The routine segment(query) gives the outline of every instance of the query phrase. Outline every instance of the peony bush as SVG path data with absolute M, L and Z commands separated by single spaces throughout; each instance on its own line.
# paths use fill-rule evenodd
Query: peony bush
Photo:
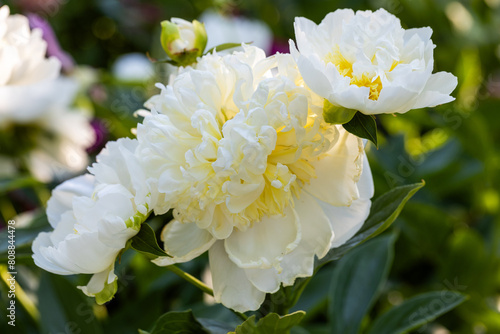
M 150 98 L 138 113 L 145 118 L 137 124 L 134 139 L 123 138 L 108 143 L 86 174 L 66 181 L 54 189 L 47 205 L 47 216 L 53 231 L 40 233 L 31 246 L 36 266 L 58 275 L 92 274 L 88 285 L 78 287 L 99 304 L 109 302 L 117 292 L 116 261 L 130 248 L 144 254 L 154 264 L 172 271 L 199 288 L 245 321 L 235 329 L 236 333 L 269 333 L 261 328 L 273 327 L 276 333 L 285 333 L 302 319 L 304 313 L 288 313 L 310 280 L 326 263 L 342 258 L 338 268 L 355 266 L 372 253 L 388 255 L 394 237 L 373 238 L 389 227 L 411 196 L 422 187 L 421 183 L 396 188 L 374 200 L 374 183 L 366 152 L 370 141 L 377 145 L 377 125 L 372 115 L 401 113 L 454 101 L 451 95 L 457 84 L 456 76 L 445 72 L 433 73 L 433 49 L 431 28 L 403 29 L 399 20 L 384 10 L 355 12 L 346 9 L 329 13 L 318 26 L 306 18 L 295 19 L 296 41 L 290 41 L 290 53 L 267 56 L 263 50 L 250 44 L 224 45 L 205 52 L 207 37 L 203 24 L 176 18 L 162 23 L 161 43 L 168 57 L 167 63 L 178 66 L 168 82 L 158 83 L 159 93 Z M 184 272 L 178 264 L 194 260 L 209 252 L 206 283 Z M 195 326 L 200 333 L 208 330 L 188 313 L 166 313 L 155 326 L 168 328 L 174 321 Z M 245 312 L 260 311 L 278 294 L 287 296 L 258 321 Z M 147 220 L 153 216 L 167 219 L 161 231 L 161 248 Z M 448 300 L 450 308 L 462 302 L 465 298 L 458 293 Z M 374 273 L 373 281 L 382 282 L 384 273 Z M 54 60 L 42 58 L 41 63 L 48 67 Z M 341 283 L 342 271 L 336 276 Z

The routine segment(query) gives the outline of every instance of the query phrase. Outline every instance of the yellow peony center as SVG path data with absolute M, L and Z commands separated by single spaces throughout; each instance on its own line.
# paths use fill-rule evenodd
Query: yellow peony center
M 379 98 L 380 92 L 382 88 L 382 84 L 381 80 L 379 76 L 374 77 L 370 77 L 370 76 L 363 73 L 361 77 L 352 77 L 350 83 L 358 86 L 359 87 L 368 87 L 370 90 L 369 95 L 369 99 L 376 101 Z
M 332 51 L 326 55 L 324 60 L 335 65 L 337 69 L 342 76 L 351 78 L 350 84 L 355 85 L 359 87 L 367 87 L 370 89 L 369 94 L 369 99 L 376 101 L 378 99 L 383 86 L 380 77 L 372 74 L 366 73 L 362 73 L 361 76 L 353 76 L 353 64 L 343 56 L 337 44 Z M 390 72 L 399 64 L 402 62 L 394 60 L 389 71 Z M 375 60 L 375 57 L 372 58 L 372 64 Z
M 238 110 L 231 105 L 223 105 L 216 116 L 200 110 L 191 120 L 192 134 L 187 135 L 185 131 L 178 131 L 179 135 L 186 135 L 186 140 L 177 140 L 187 145 L 176 151 L 168 181 L 176 188 L 165 199 L 174 209 L 173 214 L 175 219 L 182 223 L 196 222 L 200 228 L 209 229 L 216 238 L 224 238 L 235 227 L 243 231 L 265 217 L 283 214 L 286 208 L 294 205 L 294 198 L 300 195 L 301 188 L 316 177 L 314 163 L 324 157 L 338 138 L 337 128 L 325 122 L 319 112 L 320 108 L 306 89 L 290 81 L 273 78 L 260 84 L 249 103 Z
M 281 215 L 289 205 L 293 205 L 293 198 L 299 196 L 303 184 L 307 184 L 312 178 L 316 178 L 316 174 L 312 163 L 322 157 L 328 144 L 323 144 L 323 141 L 331 139 L 333 135 L 331 126 L 319 119 L 313 113 L 309 111 L 307 122 L 304 127 L 305 133 L 304 137 L 308 138 L 308 144 L 304 145 L 297 138 L 297 134 L 295 129 L 284 131 L 278 128 L 276 145 L 272 153 L 268 156 L 266 169 L 263 175 L 265 184 L 262 192 L 256 200 L 241 212 L 233 215 L 233 224 L 241 229 L 251 226 L 255 222 L 261 220 L 264 216 Z M 312 146 L 316 146 L 315 150 Z

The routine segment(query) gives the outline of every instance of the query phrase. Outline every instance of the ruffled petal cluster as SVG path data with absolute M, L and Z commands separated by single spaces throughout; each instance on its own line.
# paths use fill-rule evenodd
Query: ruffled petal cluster
M 55 188 L 47 206 L 47 217 L 54 231 L 40 233 L 32 245 L 33 257 L 38 266 L 50 272 L 63 275 L 82 273 L 95 274 L 87 286 L 82 288 L 85 293 L 97 297 L 107 286 L 115 284 L 116 279 L 113 270 L 116 257 L 125 246 L 127 241 L 139 231 L 140 225 L 148 215 L 151 196 L 146 184 L 143 172 L 134 156 L 137 140 L 121 139 L 116 142 L 110 142 L 97 158 L 97 162 L 89 169 L 91 173 L 68 180 Z
M 290 40 L 290 49 L 296 60 L 305 82 L 315 93 L 329 100 L 332 104 L 359 111 L 365 114 L 404 113 L 414 108 L 430 107 L 449 102 L 455 99 L 449 95 L 457 85 L 457 78 L 448 72 L 432 73 L 434 64 L 433 57 L 434 45 L 431 40 L 432 28 L 403 29 L 399 20 L 393 15 L 382 9 L 375 11 L 353 11 L 349 9 L 342 9 L 328 14 L 319 25 L 303 17 L 296 18 L 294 26 L 297 46 Z
M 305 86 L 291 55 L 281 55 L 267 59 L 259 48 L 245 46 L 243 51 L 221 57 L 215 54 L 202 57 L 195 68 L 185 69 L 166 87 L 146 104 L 152 111 L 137 128 L 139 146 L 137 152 L 146 169 L 147 178 L 158 189 L 159 199 L 153 209 L 159 214 L 173 208 L 174 220 L 167 224 L 162 234 L 166 252 L 174 257 L 162 257 L 153 261 L 159 266 L 188 261 L 208 250 L 216 300 L 238 311 L 256 310 L 263 301 L 266 293 L 276 292 L 281 285 L 292 285 L 297 277 L 312 275 L 315 257 L 322 258 L 335 243 L 342 244 L 358 230 L 368 214 L 373 193 L 373 186 L 361 139 L 347 132 L 341 127 L 328 124 L 322 118 L 322 100 Z

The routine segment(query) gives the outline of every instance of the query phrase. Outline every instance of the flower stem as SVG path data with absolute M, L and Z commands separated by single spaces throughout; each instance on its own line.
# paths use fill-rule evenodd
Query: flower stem
M 248 318 L 245 314 L 235 311 L 231 309 L 230 310 L 241 319 L 244 321 L 246 321 Z
M 181 269 L 175 265 L 170 265 L 165 268 L 169 270 L 190 283 L 197 287 L 204 292 L 212 296 L 214 295 L 213 293 L 213 289 L 212 289 L 204 283 L 198 279 L 188 273 L 185 272 Z M 229 309 L 237 316 L 245 322 L 248 318 L 245 314 Z
M 181 269 L 175 265 L 171 265 L 166 267 L 166 268 L 187 281 L 200 289 L 204 292 L 212 296 L 213 296 L 213 291 L 211 288 L 201 281 L 193 276 L 185 272 Z

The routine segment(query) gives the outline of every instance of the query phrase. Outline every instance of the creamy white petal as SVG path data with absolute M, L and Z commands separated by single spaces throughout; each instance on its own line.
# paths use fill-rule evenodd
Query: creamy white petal
M 164 250 L 173 257 L 159 257 L 151 261 L 160 266 L 167 266 L 175 263 L 186 262 L 206 252 L 213 244 L 216 240 L 207 230 L 201 229 L 194 223 L 180 223 L 179 221 L 173 220 L 164 227 L 161 237 L 164 244 Z
M 299 219 L 294 209 L 288 208 L 285 212 L 283 216 L 279 215 L 270 217 L 265 217 L 260 221 L 255 223 L 245 231 L 235 229 L 231 235 L 224 242 L 225 248 L 231 260 L 241 268 L 269 268 L 274 267 L 279 270 L 280 266 L 280 262 L 283 257 L 297 247 L 301 237 L 301 232 Z
M 111 266 L 101 272 L 94 274 L 86 286 L 78 286 L 78 288 L 82 290 L 87 296 L 94 296 L 99 293 L 104 289 L 106 284 L 112 284 L 118 278 L 114 272 L 114 262 Z
M 290 50 L 296 61 L 301 73 L 304 80 L 311 89 L 317 94 L 325 98 L 329 97 L 332 93 L 332 89 L 331 84 L 329 80 L 319 66 L 315 66 L 313 62 L 320 62 L 320 59 L 316 56 L 312 54 L 311 59 L 303 56 L 299 54 L 293 41 L 290 41 Z
M 220 205 L 213 208 L 213 214 L 211 217 L 212 220 L 210 221 L 206 219 L 208 223 L 201 222 L 197 222 L 197 224 L 201 229 L 201 226 L 208 226 L 208 230 L 216 239 L 221 240 L 228 238 L 232 233 L 234 229 L 233 225 L 230 222 L 229 216 L 230 214 L 228 210 L 224 210 Z M 212 208 L 206 209 L 208 217 L 209 210 L 211 214 Z M 203 218 L 207 217 L 204 214 Z
M 274 293 L 278 291 L 281 285 L 281 281 L 278 273 L 276 269 L 274 268 L 263 269 L 259 268 L 245 268 L 244 271 L 249 281 L 259 290 L 266 293 Z
M 355 199 L 359 198 L 359 193 L 356 184 L 361 174 L 364 148 L 361 139 L 353 135 L 339 127 L 340 134 L 340 138 L 328 153 L 318 161 L 313 163 L 316 172 L 317 178 L 310 180 L 309 184 L 305 184 L 303 188 L 304 190 L 318 199 L 335 206 L 349 206 Z
M 45 270 L 64 275 L 82 273 L 96 273 L 105 270 L 115 259 L 120 249 L 111 248 L 99 242 L 99 236 L 98 231 L 71 236 L 54 245 L 50 239 L 50 234 L 40 234 L 34 242 L 32 248 L 34 253 L 33 257 L 36 264 Z
M 239 267 L 233 262 L 229 258 L 226 252 L 222 241 L 218 241 L 209 249 L 209 258 L 212 275 L 214 295 L 215 300 L 227 307 L 239 312 L 244 312 L 252 310 L 257 310 L 263 302 L 266 294 L 255 287 L 248 279 L 243 269 Z
M 295 210 L 299 217 L 301 223 L 302 237 L 299 247 L 304 247 L 311 253 L 311 257 L 317 256 L 319 258 L 323 258 L 329 250 L 334 234 L 328 218 L 322 210 L 316 199 L 304 192 L 295 202 Z M 292 251 L 289 255 L 293 255 Z
M 313 275 L 315 256 L 322 258 L 330 249 L 334 237 L 334 233 L 329 219 L 325 214 L 315 198 L 304 192 L 295 202 L 295 209 L 299 217 L 301 223 L 302 235 L 301 241 L 297 247 L 290 253 L 286 255 L 281 262 L 283 270 L 279 275 L 279 279 L 285 286 L 294 284 L 296 278 L 301 277 L 307 277 Z
M 413 108 L 433 107 L 437 105 L 447 103 L 453 101 L 455 98 L 449 95 L 456 87 L 458 83 L 457 78 L 450 73 L 446 72 L 439 72 L 432 75 L 426 85 L 423 92 L 419 97 Z
M 357 184 L 358 189 L 360 194 L 360 199 L 371 199 L 373 196 L 375 191 L 372 173 L 366 153 L 364 153 L 363 160 L 363 171 Z
M 343 244 L 353 236 L 362 226 L 369 214 L 371 206 L 371 198 L 373 195 L 374 190 L 373 181 L 370 168 L 367 159 L 363 159 L 365 160 L 362 174 L 358 184 L 360 195 L 359 199 L 355 200 L 349 207 L 340 207 L 332 206 L 322 201 L 318 200 L 318 202 L 329 219 L 335 235 L 331 248 L 337 247 Z
M 63 213 L 72 209 L 72 204 L 74 196 L 83 196 L 90 197 L 94 189 L 94 178 L 91 174 L 86 174 L 66 181 L 59 185 L 53 190 L 51 198 L 47 201 L 47 215 L 49 222 L 54 229 L 60 220 Z
M 54 263 L 50 257 L 43 256 L 40 250 L 44 248 L 52 247 L 52 242 L 50 238 L 51 234 L 50 232 L 41 232 L 35 239 L 32 244 L 33 257 L 34 261 L 37 266 L 55 274 L 64 275 L 69 275 L 74 273 L 74 270 L 69 270 Z
M 156 189 L 149 186 L 146 180 L 146 176 L 145 169 L 142 165 L 136 154 L 136 150 L 138 146 L 138 142 L 136 139 L 122 138 L 116 141 L 108 142 L 105 148 L 99 154 L 96 158 L 97 162 L 87 169 L 96 177 L 97 182 L 104 184 L 120 184 L 131 192 L 134 196 L 134 201 L 137 206 L 146 206 L 148 209 L 155 204 L 151 202 L 151 197 L 157 198 Z

